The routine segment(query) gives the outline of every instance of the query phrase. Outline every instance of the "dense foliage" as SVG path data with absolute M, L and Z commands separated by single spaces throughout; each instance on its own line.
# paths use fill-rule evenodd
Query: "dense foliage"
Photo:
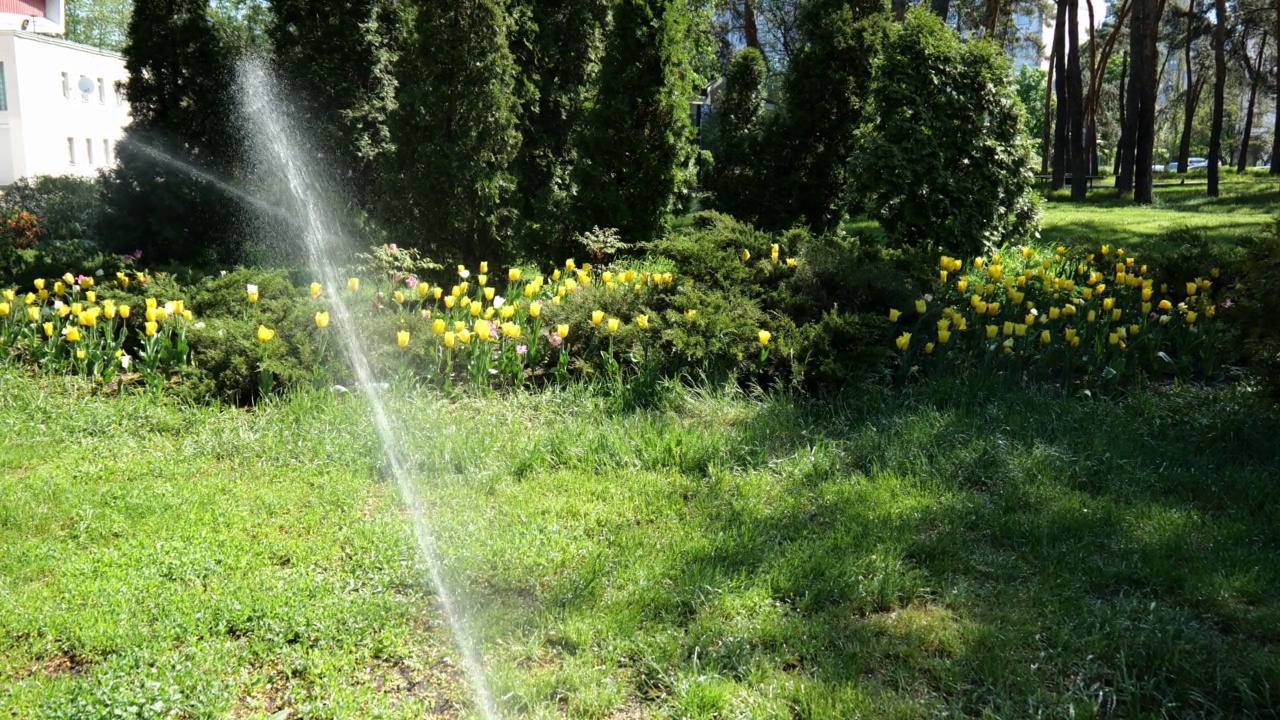
M 581 141 L 581 160 L 578 166 L 578 231 L 595 226 L 617 228 L 626 242 L 648 242 L 660 236 L 677 195 L 689 186 L 693 178 L 687 98 L 691 89 L 685 46 L 687 14 L 680 13 L 682 3 L 677 0 L 621 0 L 615 7 L 601 67 L 598 88 Z
M 129 76 L 126 90 L 132 118 L 125 141 L 117 145 L 117 166 L 104 177 L 105 206 L 99 236 L 107 247 L 123 253 L 142 249 L 152 263 L 178 261 L 196 265 L 236 263 L 243 251 L 244 237 L 235 223 L 240 209 L 220 190 L 157 158 L 162 155 L 224 177 L 233 177 L 243 165 L 240 139 L 230 119 L 234 107 L 229 55 L 221 46 L 204 0 L 138 0 L 134 5 L 124 54 Z
M 909 12 L 906 23 L 893 29 L 882 53 L 873 84 L 873 120 L 867 124 L 855 163 L 858 187 L 866 199 L 868 213 L 877 220 L 897 245 L 931 248 L 966 255 L 1026 239 L 1035 228 L 1036 214 L 1019 105 L 1009 79 L 1008 61 L 995 45 L 979 41 L 964 42 L 935 16 L 921 9 Z
M 300 123 L 310 130 L 312 145 L 324 152 L 327 166 L 343 178 L 345 187 L 371 201 L 379 163 L 392 149 L 388 118 L 396 97 L 395 63 L 402 48 L 407 28 L 400 0 L 273 0 L 269 33 L 277 67 L 292 87 L 291 101 L 306 120 Z
M 753 218 L 758 208 L 760 191 L 768 185 L 768 178 L 761 176 L 762 165 L 757 161 L 765 107 L 765 84 L 767 69 L 763 54 L 753 48 L 745 48 L 735 55 L 726 78 L 723 96 L 710 121 L 715 125 L 717 144 L 709 185 L 717 208 L 738 218 Z

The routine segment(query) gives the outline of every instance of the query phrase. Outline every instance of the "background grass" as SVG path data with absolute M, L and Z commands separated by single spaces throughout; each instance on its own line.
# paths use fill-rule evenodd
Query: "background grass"
M 1232 178 L 1222 184 L 1220 198 L 1207 198 L 1202 177 L 1192 175 L 1186 182 L 1201 184 L 1156 186 L 1154 193 L 1155 202 L 1149 206 L 1139 206 L 1117 197 L 1109 179 L 1098 183 L 1083 203 L 1072 203 L 1068 190 L 1047 194 L 1042 220 L 1041 237 L 1048 244 L 1111 244 L 1138 252 L 1175 250 L 1162 241 L 1162 236 L 1174 231 L 1187 230 L 1202 235 L 1209 243 L 1233 245 L 1274 221 L 1280 209 L 1280 182 L 1266 175 L 1251 175 L 1247 180 Z M 856 235 L 881 237 L 879 226 L 872 220 L 863 218 L 846 224 L 845 231 Z M 1178 182 L 1172 176 L 1157 176 L 1157 182 Z
M 510 716 L 583 718 L 1118 717 L 1271 717 L 1280 712 L 1280 450 L 1277 412 L 1254 405 L 1243 390 L 1147 390 L 1127 400 L 1065 399 L 1023 388 L 993 397 L 955 382 L 906 389 L 858 388 L 822 401 L 671 389 L 664 409 L 620 414 L 586 390 L 483 398 L 399 397 L 397 413 L 454 582 L 477 625 L 495 694 Z M 0 717 L 259 717 L 289 709 L 291 717 L 414 717 L 455 714 L 465 703 L 391 487 L 383 480 L 358 398 L 301 395 L 248 412 L 190 408 L 140 398 L 98 399 L 43 382 L 3 375 L 0 401 L 0 662 Z

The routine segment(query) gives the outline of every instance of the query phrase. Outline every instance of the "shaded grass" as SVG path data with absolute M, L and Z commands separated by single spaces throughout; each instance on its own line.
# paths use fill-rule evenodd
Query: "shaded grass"
M 1275 717 L 1280 711 L 1280 417 L 1236 389 L 1147 391 L 1123 402 L 1068 399 L 1025 389 L 993 397 L 963 383 L 938 382 L 909 389 L 857 388 L 820 400 L 671 389 L 663 410 L 619 414 L 585 389 L 449 401 L 433 395 L 399 397 L 397 416 L 454 581 L 475 618 L 496 696 L 510 716 L 587 718 L 1116 717 Z M 395 517 L 357 401 L 305 394 L 252 413 L 189 409 L 134 399 L 92 400 L 43 384 L 5 378 L 0 425 L 8 438 L 0 458 L 0 671 L 10 689 L 0 695 L 0 714 L 57 716 L 57 707 L 103 708 L 123 690 L 141 697 L 151 677 L 182 696 L 187 717 L 225 716 L 251 697 L 271 696 L 302 717 L 408 716 L 458 694 L 440 659 L 406 525 Z M 409 701 L 365 678 L 391 665 L 423 679 Z M 68 673 L 50 662 L 90 660 Z
M 608 417 L 585 399 L 548 397 L 456 408 L 450 426 L 421 430 L 430 464 L 447 470 L 427 484 L 446 523 L 444 544 L 483 621 L 498 692 L 509 710 L 532 716 L 613 717 L 632 708 L 638 717 L 1056 717 L 1273 716 L 1280 708 L 1280 504 L 1274 496 L 1280 463 L 1275 412 L 1258 410 L 1240 396 L 1181 390 L 1118 404 L 1028 394 L 967 402 L 964 388 L 933 386 L 905 395 L 873 389 L 818 403 L 706 395 L 667 413 Z M 452 447 L 463 447 L 473 462 L 459 464 Z
M 374 479 L 369 437 L 349 432 L 361 410 L 352 403 L 318 405 L 306 398 L 262 407 L 256 413 L 183 406 L 147 397 L 100 399 L 54 383 L 12 376 L 0 368 L 0 628 L 0 716 L 20 718 L 158 718 L 267 717 L 288 709 L 293 717 L 413 717 L 458 715 L 457 679 L 440 648 L 449 648 L 429 613 L 432 604 L 401 522 L 394 493 Z

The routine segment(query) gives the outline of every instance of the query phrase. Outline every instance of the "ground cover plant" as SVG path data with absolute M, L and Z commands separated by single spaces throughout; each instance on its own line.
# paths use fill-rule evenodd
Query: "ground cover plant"
M 1149 391 L 1123 402 L 1061 398 L 1037 389 L 993 394 L 981 382 L 925 382 L 906 391 L 863 386 L 824 400 L 669 388 L 662 408 L 620 413 L 585 388 L 450 399 L 435 393 L 399 395 L 395 410 L 454 582 L 476 622 L 494 690 L 504 712 L 532 717 L 1059 717 L 1268 716 L 1280 709 L 1275 678 L 1280 671 L 1280 508 L 1276 501 L 1276 414 L 1239 391 Z M 0 621 L 0 714 L 28 717 L 252 717 L 414 717 L 455 714 L 462 697 L 412 553 L 409 527 L 379 469 L 358 395 L 299 393 L 246 411 L 189 407 L 153 395 L 101 398 L 69 383 L 6 373 L 2 378 Z M 109 429 L 110 451 L 92 431 Z

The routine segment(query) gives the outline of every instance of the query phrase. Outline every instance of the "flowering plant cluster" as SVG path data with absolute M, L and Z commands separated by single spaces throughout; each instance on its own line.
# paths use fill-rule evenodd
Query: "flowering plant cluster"
M 1215 371 L 1217 311 L 1233 307 L 1229 299 L 1219 303 L 1215 297 L 1216 268 L 1206 268 L 1203 277 L 1190 278 L 1182 285 L 1155 284 L 1146 266 L 1120 248 L 1103 245 L 1099 248 L 1039 250 L 1028 246 L 974 258 L 969 261 L 941 256 L 934 292 L 917 299 L 912 307 L 889 309 L 889 319 L 901 326 L 895 340 L 904 373 L 916 363 L 954 365 L 957 361 L 974 363 L 995 371 L 1011 372 L 1070 385 L 1114 382 L 1137 375 L 1211 376 Z
M 25 362 L 51 371 L 73 373 L 108 383 L 138 379 L 157 389 L 177 370 L 189 363 L 186 330 L 195 317 L 182 300 L 162 301 L 149 296 L 139 308 L 99 296 L 97 277 L 67 273 L 59 279 L 36 279 L 29 290 L 9 289 L 0 290 L 0 359 Z M 119 272 L 110 283 L 121 289 L 149 282 L 146 274 Z
M 7 241 L 16 249 L 28 249 L 35 246 L 43 232 L 39 217 L 27 211 L 18 211 L 9 216 L 4 222 L 4 229 Z

